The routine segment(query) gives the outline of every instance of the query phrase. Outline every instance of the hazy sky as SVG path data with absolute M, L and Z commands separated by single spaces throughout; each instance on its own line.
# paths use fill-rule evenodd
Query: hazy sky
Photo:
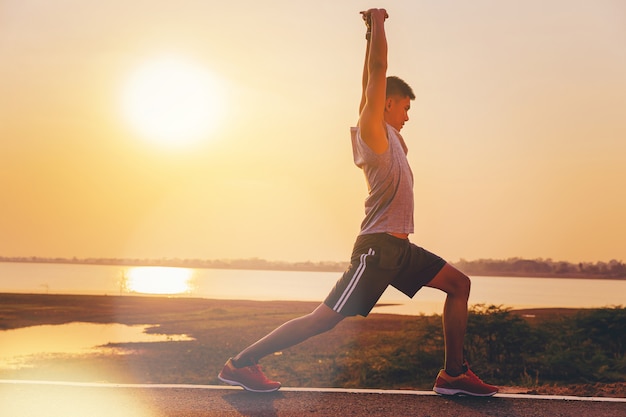
M 403 131 L 415 177 L 416 231 L 412 240 L 449 260 L 520 257 L 575 261 L 626 260 L 626 3 L 621 0 L 427 1 L 256 1 L 0 0 L 0 256 L 240 258 L 257 257 L 275 260 L 347 260 L 362 218 L 366 188 L 361 171 L 353 165 L 348 129 L 357 119 L 365 39 L 359 11 L 375 6 L 388 8 L 389 72 L 403 77 L 418 94 Z M 178 104 L 148 112 L 171 89 Z M 177 127 L 195 127 L 196 142 L 186 142 Z

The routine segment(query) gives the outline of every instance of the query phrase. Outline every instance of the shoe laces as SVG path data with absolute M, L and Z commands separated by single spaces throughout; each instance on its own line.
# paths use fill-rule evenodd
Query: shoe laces
M 249 372 L 253 373 L 262 374 L 262 371 L 260 365 L 257 364 L 246 367 L 251 371 Z
M 473 379 L 477 380 L 481 382 L 482 382 L 479 377 L 468 368 L 466 372 L 464 374 L 470 378 Z
M 474 373 L 470 370 L 468 370 L 466 374 L 470 380 L 472 380 L 479 384 L 487 386 L 488 384 L 486 383 L 482 380 Z

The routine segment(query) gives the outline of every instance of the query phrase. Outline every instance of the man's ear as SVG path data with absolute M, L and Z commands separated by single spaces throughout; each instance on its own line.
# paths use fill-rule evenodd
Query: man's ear
M 393 105 L 393 98 L 389 97 L 387 97 L 385 103 L 385 110 L 387 111 L 391 110 L 391 109 Z

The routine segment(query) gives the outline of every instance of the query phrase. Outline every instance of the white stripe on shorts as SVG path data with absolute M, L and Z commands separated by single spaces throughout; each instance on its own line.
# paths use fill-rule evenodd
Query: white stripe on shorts
M 333 308 L 334 311 L 339 313 L 344 306 L 357 285 L 363 274 L 365 270 L 366 266 L 366 261 L 367 257 L 375 254 L 375 252 L 371 247 L 366 254 L 361 254 L 360 259 L 360 263 L 348 285 L 339 299 Z

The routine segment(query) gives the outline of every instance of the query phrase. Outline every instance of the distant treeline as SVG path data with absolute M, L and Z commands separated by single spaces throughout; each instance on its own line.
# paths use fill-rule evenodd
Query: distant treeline
M 161 266 L 195 268 L 220 269 L 270 270 L 314 271 L 327 272 L 344 271 L 349 264 L 330 261 L 311 262 L 313 261 L 297 262 L 273 261 L 256 258 L 242 259 L 225 259 L 215 260 L 170 258 L 152 259 L 108 258 L 74 258 L 22 257 L 6 257 L 0 256 L 0 262 L 44 263 L 71 264 L 109 265 L 130 266 Z
M 532 259 L 511 258 L 504 260 L 482 259 L 471 261 L 462 259 L 453 265 L 470 276 L 502 276 L 539 277 L 590 278 L 609 279 L 626 279 L 626 264 L 621 261 L 613 260 L 606 262 L 601 261 L 594 263 L 589 262 L 573 263 L 548 259 Z M 58 263 L 63 264 L 121 265 L 126 266 L 166 266 L 196 268 L 266 270 L 277 270 L 339 272 L 344 271 L 349 265 L 344 262 L 325 261 L 317 262 L 308 261 L 300 262 L 271 261 L 257 258 L 225 260 L 181 259 L 175 258 L 145 259 L 93 258 L 1 257 L 0 262 Z
M 519 258 L 511 258 L 504 260 L 483 259 L 471 261 L 461 260 L 454 265 L 468 275 L 483 276 L 513 276 L 536 277 L 558 277 L 581 278 L 626 278 L 626 264 L 620 261 L 614 260 L 607 262 L 601 262 L 591 263 L 589 262 L 573 263 L 561 261 L 554 261 L 550 259 L 536 259 L 532 260 Z

